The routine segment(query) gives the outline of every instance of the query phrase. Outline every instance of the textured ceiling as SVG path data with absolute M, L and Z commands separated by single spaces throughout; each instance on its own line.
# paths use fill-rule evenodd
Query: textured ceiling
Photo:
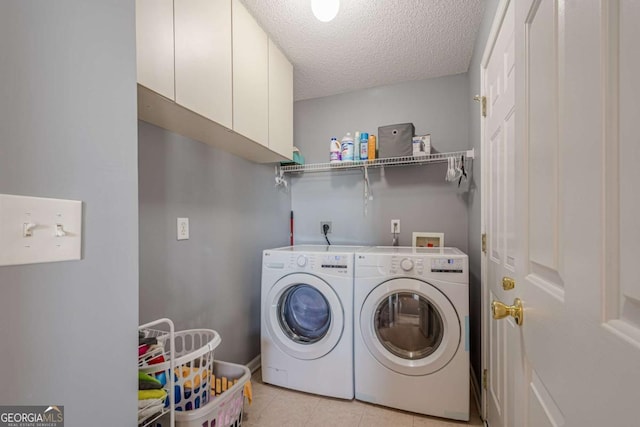
M 465 72 L 468 68 L 485 5 L 483 0 L 341 0 L 340 11 L 333 21 L 326 23 L 319 22 L 312 14 L 310 0 L 241 0 L 265 30 L 281 48 L 294 65 L 294 99 L 298 100 L 326 96 L 366 88 Z

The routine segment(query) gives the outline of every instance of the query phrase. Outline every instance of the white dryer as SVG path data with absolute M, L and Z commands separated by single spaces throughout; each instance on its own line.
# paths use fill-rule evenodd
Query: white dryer
M 354 253 L 359 247 L 300 245 L 263 251 L 262 291 L 261 296 L 261 353 L 262 377 L 264 382 L 305 392 L 347 399 L 354 398 L 353 363 L 353 293 Z
M 413 412 L 460 420 L 469 420 L 469 397 L 468 260 L 464 253 L 454 248 L 375 247 L 356 253 L 354 289 L 354 330 L 355 394 L 356 399 Z

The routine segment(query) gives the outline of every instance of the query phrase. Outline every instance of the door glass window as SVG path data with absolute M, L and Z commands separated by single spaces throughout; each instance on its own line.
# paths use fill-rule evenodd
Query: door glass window
M 414 293 L 400 292 L 388 296 L 385 300 L 380 303 L 375 313 L 374 322 L 374 328 L 378 339 L 385 348 L 396 356 L 410 360 L 421 359 L 430 355 L 436 350 L 442 341 L 444 329 L 442 317 L 434 305 L 422 296 Z
M 281 296 L 278 306 L 279 317 L 282 329 L 291 339 L 299 343 L 308 344 L 314 343 L 322 339 L 326 334 L 329 328 L 331 320 L 331 313 L 329 304 L 326 299 L 319 290 L 309 285 L 303 284 L 299 284 L 291 287 Z

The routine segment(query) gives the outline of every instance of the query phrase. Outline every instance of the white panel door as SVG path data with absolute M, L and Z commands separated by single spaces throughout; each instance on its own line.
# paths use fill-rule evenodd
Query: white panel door
M 231 30 L 231 0 L 175 0 L 175 70 L 176 102 L 185 107 L 228 128 L 232 128 L 232 75 Z
M 173 0 L 136 0 L 136 45 L 137 67 L 137 79 L 138 83 L 170 99 L 175 101 L 174 82 L 174 5 Z
M 268 37 L 244 6 L 237 0 L 232 1 L 233 65 L 233 130 L 246 137 L 267 147 L 269 143 L 268 92 Z
M 270 38 L 269 40 L 269 148 L 274 151 L 288 158 L 292 158 L 293 138 L 293 67 L 286 57 Z
M 513 298 L 513 290 L 505 290 L 502 285 L 502 279 L 515 277 L 514 178 L 515 118 L 515 62 L 514 41 L 515 19 L 513 2 L 509 2 L 501 21 L 500 30 L 491 48 L 483 73 L 483 91 L 486 95 L 487 116 L 484 127 L 485 137 L 484 157 L 486 168 L 485 190 L 490 201 L 486 207 L 486 217 L 487 251 L 486 260 L 488 291 L 488 300 L 508 300 Z M 501 427 L 509 426 L 508 419 L 513 416 L 513 395 L 508 392 L 513 388 L 512 381 L 513 377 L 509 360 L 513 355 L 507 343 L 519 337 L 518 327 L 512 318 L 502 322 L 489 322 L 487 330 L 489 336 L 486 392 L 487 416 L 492 426 Z
M 515 296 L 521 298 L 524 308 L 523 324 L 506 336 L 502 371 L 506 372 L 502 393 L 506 403 L 502 413 L 492 419 L 489 397 L 487 404 L 490 426 L 638 426 L 637 406 L 640 401 L 640 284 L 635 268 L 640 252 L 638 221 L 640 202 L 635 185 L 640 177 L 635 167 L 640 159 L 637 131 L 640 63 L 639 38 L 640 4 L 633 0 L 595 2 L 548 0 L 514 1 L 515 13 L 516 96 L 514 177 L 515 287 L 502 301 L 511 305 Z M 488 322 L 503 323 L 511 321 L 502 319 Z

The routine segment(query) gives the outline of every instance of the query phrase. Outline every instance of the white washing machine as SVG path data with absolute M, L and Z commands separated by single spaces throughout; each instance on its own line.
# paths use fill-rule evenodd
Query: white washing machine
M 375 247 L 356 253 L 354 289 L 354 329 L 355 399 L 413 412 L 458 420 L 469 420 L 469 392 L 468 257 L 456 248 Z
M 264 382 L 305 392 L 347 399 L 354 398 L 353 361 L 353 293 L 354 253 L 361 247 L 299 245 L 263 251 L 263 260 L 261 303 L 261 353 L 262 377 Z

